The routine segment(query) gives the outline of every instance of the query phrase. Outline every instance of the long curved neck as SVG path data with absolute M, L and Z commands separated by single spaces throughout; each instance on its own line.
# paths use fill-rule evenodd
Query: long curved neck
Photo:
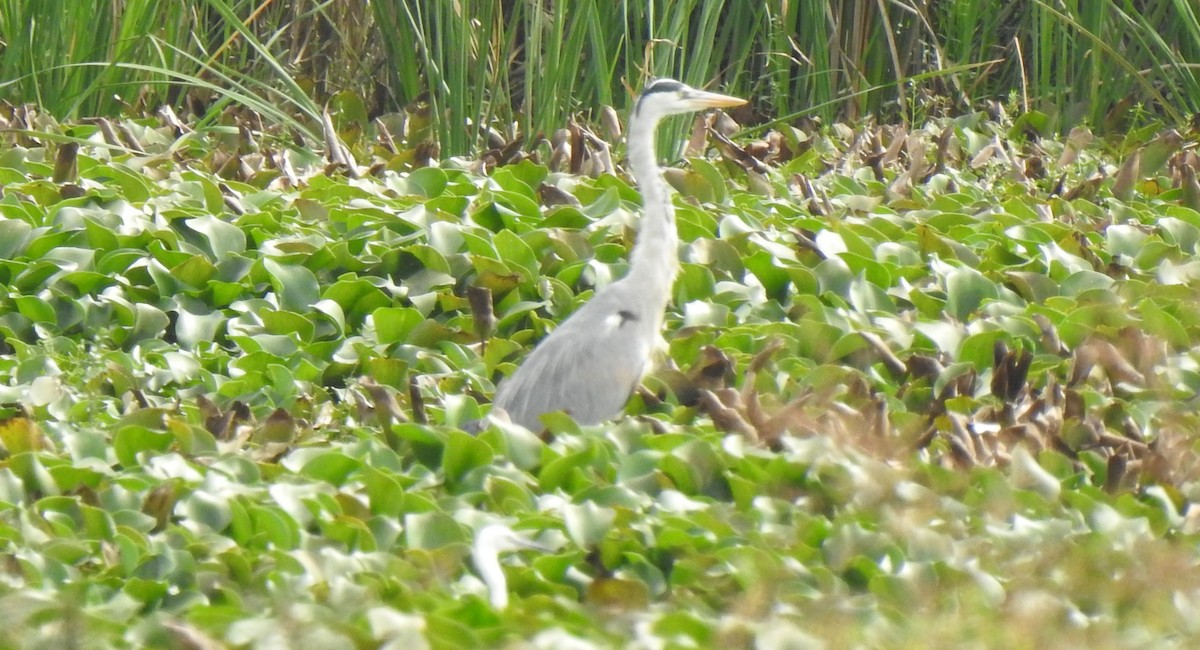
M 636 114 L 631 121 L 627 140 L 629 161 L 644 200 L 644 212 L 640 223 L 638 237 L 631 254 L 629 277 L 639 284 L 646 296 L 665 306 L 670 298 L 671 290 L 678 268 L 678 238 L 674 216 L 674 211 L 662 173 L 657 163 L 654 147 L 654 132 L 658 121 Z

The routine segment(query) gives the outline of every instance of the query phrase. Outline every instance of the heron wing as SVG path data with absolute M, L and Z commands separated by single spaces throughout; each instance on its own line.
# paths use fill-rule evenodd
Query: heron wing
M 504 409 L 513 421 L 533 430 L 542 428 L 539 416 L 548 412 L 564 410 L 580 423 L 593 424 L 618 414 L 646 370 L 658 333 L 659 315 L 648 314 L 615 283 L 576 312 L 539 344 L 518 370 L 500 385 L 494 404 Z

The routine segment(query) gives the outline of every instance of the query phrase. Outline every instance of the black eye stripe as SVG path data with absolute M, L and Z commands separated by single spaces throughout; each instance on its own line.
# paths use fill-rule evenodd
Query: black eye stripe
M 672 79 L 663 78 L 650 81 L 644 88 L 640 94 L 635 105 L 635 112 L 640 111 L 643 100 L 648 96 L 660 93 L 678 92 L 685 88 L 684 84 Z
M 642 92 L 642 96 L 663 92 L 675 92 L 684 88 L 683 84 L 677 81 L 670 79 L 656 79 L 648 84 Z

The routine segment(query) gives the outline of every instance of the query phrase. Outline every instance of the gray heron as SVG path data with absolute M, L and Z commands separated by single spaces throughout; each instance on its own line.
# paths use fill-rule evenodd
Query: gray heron
M 500 563 L 500 553 L 529 549 L 547 552 L 551 549 L 525 537 L 502 524 L 488 524 L 479 530 L 472 546 L 472 561 L 489 594 L 489 602 L 494 609 L 501 610 L 507 608 L 508 600 L 507 581 Z
M 534 431 L 542 429 L 541 414 L 563 410 L 581 424 L 595 424 L 618 415 L 647 370 L 660 334 L 678 265 L 678 240 L 672 203 L 655 154 L 655 130 L 660 121 L 667 116 L 718 107 L 733 107 L 747 102 L 740 98 L 698 90 L 673 79 L 656 79 L 647 84 L 635 102 L 629 121 L 626 153 L 645 205 L 627 274 L 595 295 L 540 343 L 515 373 L 501 382 L 494 399 L 494 408 L 503 409 L 512 421 Z

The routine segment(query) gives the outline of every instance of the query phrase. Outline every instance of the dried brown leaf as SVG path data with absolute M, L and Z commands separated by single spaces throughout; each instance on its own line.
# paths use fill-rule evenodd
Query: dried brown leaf
M 606 105 L 601 107 L 600 116 L 600 122 L 606 138 L 610 142 L 616 142 L 622 137 L 622 127 L 617 112 L 612 106 Z
M 327 110 L 322 112 L 322 132 L 326 147 L 326 157 L 330 164 L 343 169 L 348 176 L 356 179 L 360 177 L 356 164 L 348 149 L 339 136 L 333 123 L 331 115 Z
M 946 126 L 938 136 L 934 172 L 940 173 L 946 170 L 946 163 L 950 156 L 950 148 L 954 141 L 954 128 L 951 126 Z
M 77 169 L 77 156 L 79 148 L 78 144 L 74 142 L 68 142 L 59 146 L 56 155 L 52 178 L 53 182 L 61 184 L 66 183 L 72 183 L 76 181 L 78 176 Z
M 359 380 L 360 385 L 364 388 L 371 399 L 371 410 L 380 426 L 386 430 L 390 429 L 393 422 L 407 422 L 407 417 L 404 413 L 391 388 L 379 384 L 369 377 L 364 377 Z
M 1200 183 L 1197 179 L 1196 165 L 1189 160 L 1181 166 L 1182 180 L 1182 192 L 1181 201 L 1185 206 L 1194 210 L 1200 211 Z
M 1067 201 L 1084 200 L 1090 200 L 1094 198 L 1099 188 L 1106 177 L 1103 173 L 1097 172 L 1084 180 L 1067 192 L 1064 197 Z
M 469 285 L 466 290 L 469 305 L 471 309 L 476 336 L 482 342 L 486 342 L 492 333 L 496 322 L 492 298 L 492 293 L 489 288 L 473 285 Z
M 1118 170 L 1114 178 L 1112 189 L 1113 196 L 1122 201 L 1127 201 L 1132 197 L 1135 186 L 1141 175 L 1141 168 L 1140 164 L 1142 152 L 1140 148 L 1127 158 Z
M 424 399 L 420 391 L 419 376 L 414 375 L 409 378 L 409 399 L 413 414 L 413 421 L 419 424 L 427 424 L 428 420 L 425 408 Z
M 1103 368 L 1110 381 L 1114 382 L 1125 382 L 1141 386 L 1146 386 L 1146 377 L 1140 372 L 1125 358 L 1120 350 L 1110 342 L 1095 337 L 1082 346 L 1086 348 L 1090 347 L 1097 361 Z
M 904 362 L 897 356 L 891 350 L 883 340 L 873 333 L 863 330 L 858 333 L 875 352 L 888 371 L 894 379 L 900 379 L 909 371 Z
M 181 650 L 225 650 L 228 646 L 212 638 L 199 629 L 187 623 L 175 621 L 166 621 L 162 623 L 164 630 L 168 633 L 172 642 L 172 647 Z
M 715 130 L 711 131 L 714 143 L 724 158 L 735 162 L 748 171 L 759 174 L 769 174 L 770 168 L 756 157 L 750 154 L 746 149 L 735 143 L 723 134 Z
M 254 434 L 254 439 L 263 443 L 289 443 L 295 440 L 298 432 L 298 426 L 296 421 L 288 410 L 279 407 L 272 412 Z
M 927 355 L 913 354 L 906 363 L 906 368 L 910 376 L 914 378 L 922 378 L 927 380 L 931 386 L 945 369 L 942 363 L 935 358 Z
M 727 405 L 711 390 L 701 388 L 698 401 L 700 410 L 708 415 L 718 430 L 728 433 L 733 433 L 741 435 L 753 442 L 758 442 L 758 436 L 754 429 L 741 415 L 737 410 Z
M 1092 134 L 1086 127 L 1079 126 L 1072 128 L 1069 134 L 1061 156 L 1057 162 L 1057 167 L 1064 167 L 1072 164 L 1077 160 L 1079 153 L 1092 141 Z
M 903 126 L 898 126 L 888 131 L 892 137 L 890 142 L 880 161 L 880 165 L 886 168 L 895 164 L 899 159 L 902 154 L 906 152 L 907 138 L 908 134 Z

